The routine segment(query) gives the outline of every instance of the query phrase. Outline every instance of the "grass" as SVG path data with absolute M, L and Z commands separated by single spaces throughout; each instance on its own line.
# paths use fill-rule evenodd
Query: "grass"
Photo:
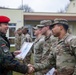
M 16 72 L 13 71 L 13 75 L 23 75 L 23 74 Z M 15 51 L 15 48 L 13 47 L 12 46 L 10 51 L 12 51 L 10 52 Z M 30 74 L 28 75 L 32 75 L 34 74 Z M 31 61 L 32 63 L 32 60 Z

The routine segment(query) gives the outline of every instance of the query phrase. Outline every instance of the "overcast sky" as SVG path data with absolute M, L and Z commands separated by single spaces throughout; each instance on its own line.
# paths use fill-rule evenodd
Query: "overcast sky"
M 68 3 L 69 5 L 70 1 L 68 0 L 23 0 L 23 6 L 25 4 L 32 8 L 34 11 L 35 12 L 57 12 L 61 10 L 64 10 Z M 21 4 L 22 6 L 22 0 L 0 0 L 0 6 L 14 8 L 18 8 Z

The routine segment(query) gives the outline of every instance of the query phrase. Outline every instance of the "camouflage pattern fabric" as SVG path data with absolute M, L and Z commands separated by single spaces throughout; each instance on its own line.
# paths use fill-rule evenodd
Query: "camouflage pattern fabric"
M 6 35 L 0 32 L 0 75 L 12 75 L 12 71 L 21 72 L 19 73 L 24 73 L 25 74 L 27 72 L 28 68 L 26 65 L 22 64 L 18 61 L 14 59 L 14 57 L 13 53 L 12 53 L 8 50 L 10 50 L 9 44 L 10 46 L 10 44 L 6 36 L 4 36 Z
M 35 39 L 34 44 L 34 65 L 37 65 L 35 64 L 41 63 L 42 54 L 43 50 L 42 47 L 43 49 L 44 37 L 42 35 L 39 39 Z M 40 71 L 38 72 L 36 72 L 35 75 L 42 75 L 42 72 Z
M 50 59 L 42 64 L 39 64 L 35 66 L 36 70 L 34 71 L 38 71 L 43 69 L 48 68 L 48 66 L 52 65 L 50 66 L 53 67 L 52 63 L 54 60 L 56 67 L 57 71 L 57 75 L 76 75 L 76 66 L 75 68 L 76 64 L 76 36 L 74 36 L 70 34 L 67 33 L 63 39 L 59 40 L 55 48 L 52 48 L 52 50 L 47 58 Z M 43 67 L 40 67 L 41 66 Z
M 15 46 L 16 50 L 20 50 L 21 46 L 21 35 L 16 34 L 15 37 Z
M 21 47 L 24 42 L 32 42 L 32 40 L 31 36 L 27 33 L 28 34 L 23 35 L 25 34 L 22 34 L 21 43 Z M 24 57 L 23 63 L 26 64 L 27 64 L 31 63 L 30 59 L 31 61 L 32 50 L 30 50 L 27 55 L 25 59 Z
M 41 61 L 41 63 L 38 63 L 34 66 L 37 72 L 37 70 L 42 70 L 42 75 L 46 74 L 51 68 L 50 61 L 48 58 L 49 54 L 50 54 L 52 45 L 54 45 L 54 41 L 56 41 L 56 39 L 54 39 L 54 37 L 50 35 L 47 37 L 45 37 L 45 41 L 43 45 L 43 51 Z M 53 64 L 55 62 L 52 62 L 52 66 Z M 46 62 L 46 63 L 45 64 L 45 62 Z

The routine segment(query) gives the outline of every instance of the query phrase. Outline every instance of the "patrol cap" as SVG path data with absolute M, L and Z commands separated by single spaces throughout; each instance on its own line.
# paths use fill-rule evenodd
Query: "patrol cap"
M 32 28 L 35 30 L 37 30 L 39 28 L 36 26 Z
M 51 29 L 54 25 L 59 24 L 60 24 L 68 28 L 69 26 L 68 25 L 68 21 L 65 19 L 60 18 L 56 18 L 55 20 L 54 18 L 54 21 L 50 26 Z
M 51 20 L 42 20 L 41 22 L 40 20 L 40 24 L 41 24 L 45 26 L 49 26 L 53 23 L 52 22 Z
M 44 26 L 45 25 L 38 24 L 37 27 L 39 28 L 43 28 Z
M 37 26 L 32 28 L 35 29 L 35 30 L 41 28 L 45 27 L 43 26 L 45 25 L 37 24 L 39 25 L 35 25 Z
M 11 19 L 6 16 L 0 16 L 0 23 L 8 23 L 10 20 Z
M 25 26 L 24 27 L 23 25 L 22 30 L 26 29 L 27 30 L 29 29 Z

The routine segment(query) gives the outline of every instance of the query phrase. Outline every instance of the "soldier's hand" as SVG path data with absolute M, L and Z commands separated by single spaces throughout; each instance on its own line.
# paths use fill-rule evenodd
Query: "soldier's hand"
M 29 74 L 34 72 L 35 71 L 34 67 L 28 66 L 28 72 Z
M 14 51 L 14 54 L 15 56 L 21 53 L 21 51 L 19 49 L 18 51 Z
M 31 64 L 28 64 L 29 67 L 35 67 Z

